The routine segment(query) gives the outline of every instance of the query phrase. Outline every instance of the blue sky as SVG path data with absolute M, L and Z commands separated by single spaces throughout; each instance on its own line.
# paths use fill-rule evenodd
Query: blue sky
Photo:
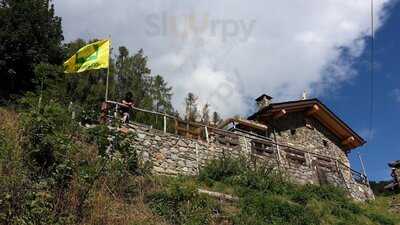
M 355 60 L 354 68 L 358 75 L 350 81 L 345 83 L 332 95 L 319 97 L 323 101 L 358 132 L 365 137 L 368 142 L 365 146 L 354 150 L 351 154 L 351 163 L 356 169 L 360 170 L 360 164 L 357 155 L 357 151 L 361 154 L 365 162 L 368 176 L 372 180 L 385 180 L 390 179 L 390 170 L 386 163 L 393 160 L 400 160 L 400 118 L 400 93 L 397 91 L 400 87 L 400 26 L 400 5 L 396 4 L 390 11 L 390 13 L 384 24 L 375 34 L 375 58 L 374 97 L 373 132 L 372 139 L 368 139 L 370 96 L 370 83 L 369 62 L 371 42 L 368 42 L 365 51 L 360 57 Z

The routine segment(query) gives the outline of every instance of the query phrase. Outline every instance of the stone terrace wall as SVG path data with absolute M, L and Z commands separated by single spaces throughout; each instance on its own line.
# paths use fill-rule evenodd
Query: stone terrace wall
M 168 133 L 164 133 L 160 131 L 148 128 L 144 126 L 137 125 L 131 127 L 131 130 L 135 132 L 137 136 L 132 142 L 138 151 L 141 158 L 145 161 L 150 161 L 153 166 L 153 171 L 157 173 L 175 175 L 179 174 L 188 175 L 197 175 L 200 167 L 204 166 L 211 160 L 227 155 L 234 157 L 238 157 L 242 155 L 249 155 L 250 149 L 240 147 L 240 145 L 246 145 L 246 141 L 244 137 L 240 137 L 238 143 L 221 143 L 218 141 L 216 136 L 210 135 L 209 143 L 203 140 L 192 139 L 181 136 Z
M 135 146 L 138 151 L 140 158 L 151 163 L 153 167 L 153 172 L 162 174 L 175 175 L 197 175 L 200 168 L 204 166 L 211 160 L 225 156 L 234 157 L 244 156 L 255 164 L 267 164 L 273 167 L 277 167 L 286 172 L 287 176 L 295 182 L 303 184 L 307 183 L 320 184 L 322 179 L 331 184 L 347 189 L 353 198 L 363 200 L 373 198 L 373 195 L 368 186 L 359 184 L 349 177 L 342 174 L 349 173 L 345 167 L 341 167 L 333 161 L 329 162 L 321 161 L 320 157 L 309 153 L 305 153 L 289 147 L 277 146 L 270 142 L 241 133 L 238 135 L 227 135 L 223 133 L 210 133 L 209 142 L 185 137 L 148 128 L 147 126 L 135 125 L 128 129 L 132 131 L 138 135 L 130 143 Z

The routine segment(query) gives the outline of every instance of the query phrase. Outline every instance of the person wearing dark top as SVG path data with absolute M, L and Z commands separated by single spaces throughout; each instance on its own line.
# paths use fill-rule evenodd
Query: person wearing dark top
M 129 121 L 131 107 L 133 107 L 135 106 L 133 101 L 132 98 L 133 96 L 131 92 L 128 92 L 123 100 L 122 99 L 121 111 L 123 115 L 122 122 L 124 123 L 128 123 Z

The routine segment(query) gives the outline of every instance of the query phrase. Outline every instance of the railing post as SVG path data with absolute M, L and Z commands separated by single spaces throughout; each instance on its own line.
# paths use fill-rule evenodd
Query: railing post
M 197 171 L 196 170 L 197 174 L 198 176 L 199 174 L 199 169 L 200 171 L 199 167 L 200 169 L 199 154 L 197 141 L 195 146 L 196 156 L 196 161 L 197 169 L 196 167 Z
M 179 123 L 178 125 L 178 121 L 175 117 L 175 134 L 178 134 L 178 129 Z
M 115 104 L 114 118 L 117 119 L 117 118 L 118 112 L 117 114 L 118 110 L 118 104 Z
M 206 125 L 205 127 L 205 134 L 207 143 L 209 143 L 208 129 Z
M 276 150 L 277 158 L 279 165 L 282 164 L 282 160 L 280 147 L 278 143 L 276 143 Z
M 306 165 L 310 167 L 308 168 L 312 168 L 312 157 L 310 153 L 309 152 L 305 152 Z
M 167 130 L 167 126 L 166 122 L 167 124 L 166 117 L 164 114 L 163 121 L 163 130 L 165 134 Z

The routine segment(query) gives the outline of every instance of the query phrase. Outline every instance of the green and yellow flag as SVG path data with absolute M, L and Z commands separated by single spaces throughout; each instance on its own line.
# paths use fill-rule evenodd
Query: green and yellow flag
M 110 40 L 102 40 L 95 42 L 85 46 L 78 50 L 76 54 L 75 54 L 64 63 L 64 73 L 77 73 L 82 72 L 88 70 L 100 69 L 109 67 L 109 58 Z

